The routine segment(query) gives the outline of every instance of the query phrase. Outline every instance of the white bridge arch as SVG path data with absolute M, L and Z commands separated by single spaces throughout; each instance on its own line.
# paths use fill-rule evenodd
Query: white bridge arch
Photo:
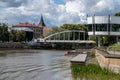
M 43 39 L 41 42 L 45 42 L 58 43 L 85 43 L 83 42 L 88 43 L 93 43 L 93 41 L 87 40 L 88 36 L 87 32 L 78 30 L 68 30 L 66 31 L 58 32 L 50 35 L 44 38 Z

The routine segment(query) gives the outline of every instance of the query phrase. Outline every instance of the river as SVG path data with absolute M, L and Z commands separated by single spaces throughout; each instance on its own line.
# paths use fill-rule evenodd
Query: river
M 48 50 L 3 50 L 1 51 L 0 52 L 0 80 L 73 80 L 71 73 L 70 64 L 70 59 L 74 56 L 64 56 L 64 54 L 68 51 L 64 51 Z

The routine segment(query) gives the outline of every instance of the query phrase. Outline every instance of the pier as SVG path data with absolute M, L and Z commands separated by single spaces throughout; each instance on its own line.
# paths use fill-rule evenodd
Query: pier
M 84 54 L 79 54 L 75 57 L 70 60 L 70 62 L 74 64 L 74 63 L 79 64 L 85 64 L 87 57 L 88 54 L 86 53 Z

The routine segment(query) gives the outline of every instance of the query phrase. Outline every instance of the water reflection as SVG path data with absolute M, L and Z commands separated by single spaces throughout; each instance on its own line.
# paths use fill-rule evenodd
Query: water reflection
M 5 56 L 0 55 L 0 80 L 72 80 L 71 72 L 70 68 L 70 64 L 69 60 L 73 57 L 71 56 L 64 56 L 64 53 L 67 51 L 55 51 L 45 50 L 47 51 L 41 50 L 9 50 L 5 51 L 2 51 L 4 55 L 5 52 Z

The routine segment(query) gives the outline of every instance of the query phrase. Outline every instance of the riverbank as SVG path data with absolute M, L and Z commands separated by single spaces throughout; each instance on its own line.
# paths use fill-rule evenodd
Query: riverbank
M 72 74 L 75 79 L 81 78 L 79 79 L 82 80 L 119 80 L 120 78 L 120 74 L 112 72 L 113 71 L 103 68 L 102 69 L 99 65 L 93 64 L 89 64 L 85 66 L 81 65 L 82 66 L 77 65 L 73 64 L 75 65 L 72 65 Z
M 15 49 L 39 49 L 52 50 L 70 50 L 66 48 L 61 48 L 60 45 L 58 49 L 58 46 L 54 47 L 49 44 L 38 43 L 26 42 L 0 42 L 0 50 L 1 50 L 5 49 L 3 50 L 10 49 L 8 50 Z
M 19 42 L 0 42 L 0 49 L 29 49 L 30 47 L 27 43 Z
M 85 65 L 71 64 L 71 68 L 72 76 L 76 79 L 80 78 L 80 80 L 119 80 L 120 78 L 120 74 L 118 71 L 117 73 L 112 69 L 107 67 L 102 67 L 104 66 L 100 64 L 105 62 L 103 61 L 106 59 L 103 59 L 99 54 L 98 56 L 98 52 L 96 53 L 89 53 L 87 58 L 86 63 Z M 102 55 L 108 57 L 106 58 L 110 57 L 110 59 L 114 57 L 110 56 L 108 56 L 110 55 L 106 53 L 106 55 L 103 51 L 103 53 L 99 53 Z M 110 66 L 113 62 L 112 61 L 110 62 L 109 63 L 109 67 L 111 67 Z M 97 58 L 100 57 L 99 59 Z M 114 63 L 115 62 L 117 61 L 114 61 Z M 114 68 L 115 70 L 115 65 Z M 105 64 L 107 64 L 106 62 Z

